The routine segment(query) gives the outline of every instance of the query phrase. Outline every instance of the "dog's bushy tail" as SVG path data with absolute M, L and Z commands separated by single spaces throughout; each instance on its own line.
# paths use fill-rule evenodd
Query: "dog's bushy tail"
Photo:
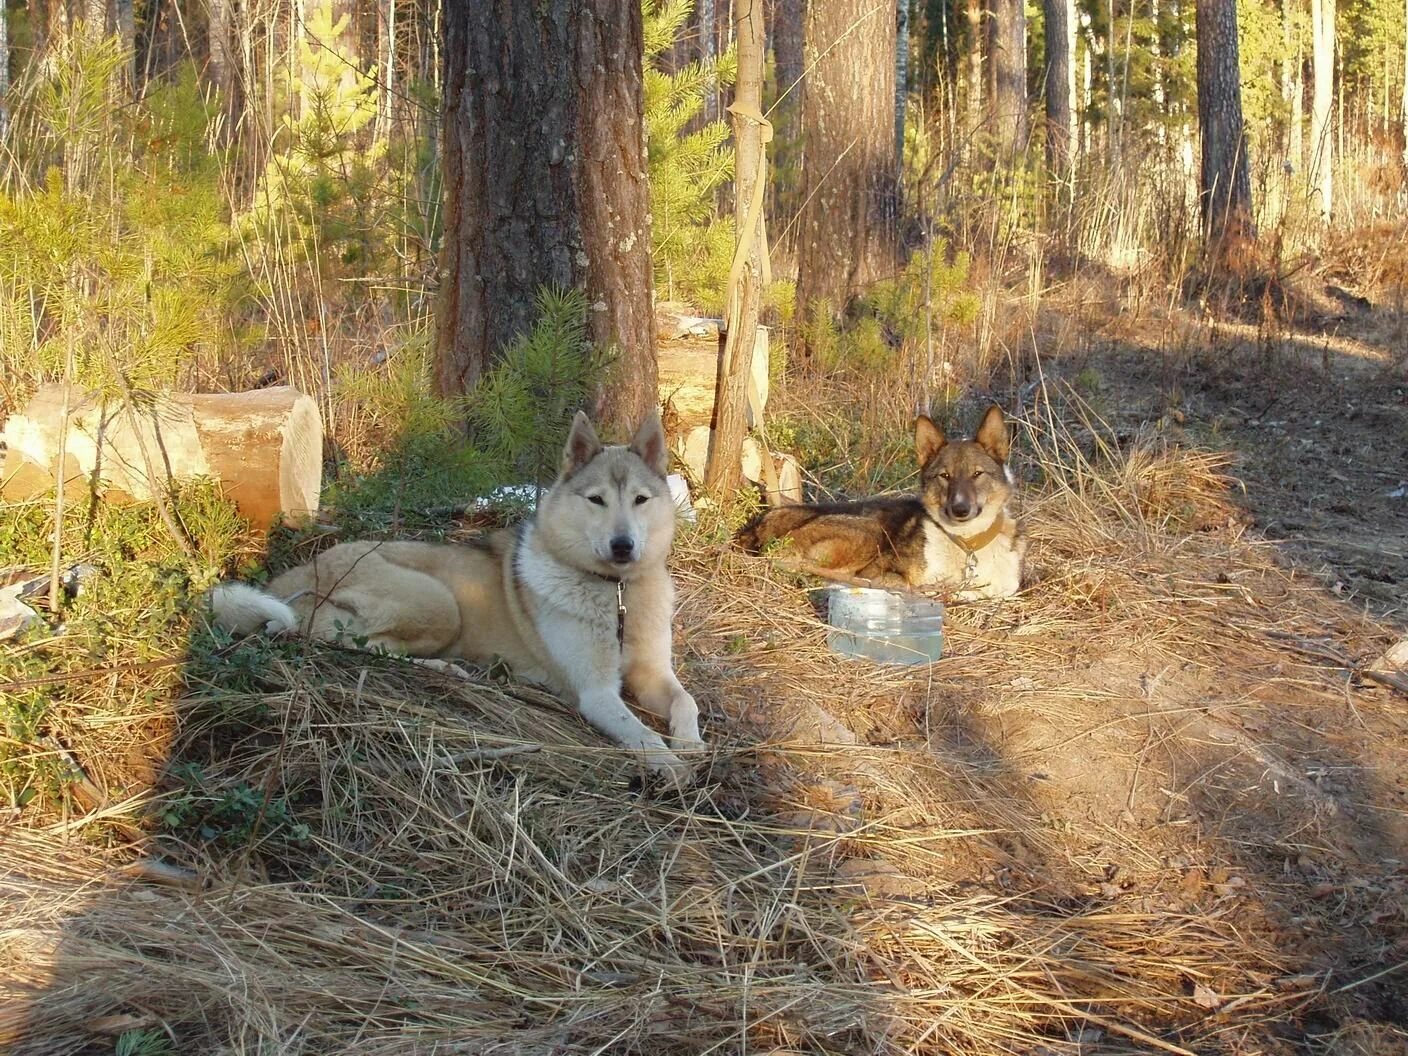
M 778 506 L 756 516 L 741 528 L 734 539 L 747 552 L 757 554 L 770 542 L 783 538 L 816 518 L 819 511 L 804 505 Z
M 207 600 L 214 624 L 234 635 L 248 635 L 260 633 L 274 635 L 292 632 L 298 628 L 299 618 L 288 604 L 258 589 L 243 583 L 232 582 L 218 585 L 208 593 Z

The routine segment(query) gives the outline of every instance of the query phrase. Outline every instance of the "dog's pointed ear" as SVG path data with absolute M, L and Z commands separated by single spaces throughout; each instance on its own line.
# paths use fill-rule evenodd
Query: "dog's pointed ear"
M 668 467 L 668 453 L 665 435 L 658 410 L 651 410 L 639 426 L 629 446 L 629 450 L 636 454 L 657 474 L 662 477 L 666 475 Z
M 920 415 L 915 422 L 915 445 L 918 462 L 921 469 L 934 458 L 947 442 L 943 430 L 926 415 Z
M 573 420 L 570 433 L 564 450 L 561 472 L 562 479 L 566 479 L 591 461 L 602 449 L 602 445 L 589 419 L 584 412 L 578 411 Z
M 999 462 L 1006 463 L 1010 450 L 1010 437 L 1004 413 L 999 405 L 993 404 L 986 413 L 976 434 L 976 442 Z

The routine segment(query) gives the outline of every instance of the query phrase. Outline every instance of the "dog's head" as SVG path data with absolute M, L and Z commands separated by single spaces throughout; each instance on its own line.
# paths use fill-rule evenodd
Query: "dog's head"
M 1006 463 L 1010 447 L 1007 423 L 1000 407 L 994 404 L 986 413 L 973 440 L 948 441 L 942 429 L 925 415 L 916 420 L 916 448 L 921 474 L 921 498 L 930 516 L 952 534 L 971 537 L 983 532 L 995 522 L 1011 496 L 1013 489 Z
M 559 558 L 577 567 L 615 578 L 630 578 L 632 571 L 643 564 L 663 561 L 671 546 L 676 520 L 676 510 L 666 479 L 668 452 L 659 414 L 652 412 L 643 421 L 629 445 L 602 445 L 586 414 L 577 413 L 564 451 L 560 476 L 543 501 L 535 529 Z

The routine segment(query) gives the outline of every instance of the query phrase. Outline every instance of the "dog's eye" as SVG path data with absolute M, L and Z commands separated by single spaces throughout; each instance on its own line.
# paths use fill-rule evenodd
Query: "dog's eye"
M 971 474 L 971 479 L 977 480 L 985 474 L 980 470 L 974 470 Z
M 596 505 L 604 507 L 606 504 L 603 496 L 597 495 L 586 496 L 590 502 Z
M 645 495 L 637 495 L 634 501 L 636 506 L 640 506 L 644 504 L 648 501 L 649 496 Z

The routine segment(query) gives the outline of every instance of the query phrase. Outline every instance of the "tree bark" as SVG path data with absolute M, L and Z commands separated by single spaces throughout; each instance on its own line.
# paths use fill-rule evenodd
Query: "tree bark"
M 1074 0 L 1044 0 L 1046 55 L 1044 78 L 1046 113 L 1045 145 L 1048 166 L 1053 175 L 1064 183 L 1070 172 L 1076 137 L 1074 121 L 1075 75 L 1075 41 L 1076 21 Z
M 443 395 L 468 393 L 512 341 L 534 326 L 536 293 L 545 286 L 582 289 L 590 306 L 588 332 L 593 342 L 616 357 L 590 408 L 599 422 L 622 433 L 633 427 L 657 401 L 650 247 L 650 220 L 642 108 L 642 15 L 639 0 L 540 0 L 483 0 L 445 5 L 443 61 L 443 159 L 445 207 L 435 383 Z
M 1026 26 L 1023 0 L 990 0 L 987 38 L 989 62 L 990 127 L 998 159 L 1006 163 L 1013 161 L 1017 153 L 1024 149 L 1028 139 L 1028 119 L 1026 97 Z
M 981 0 L 966 0 L 965 12 L 969 31 L 969 44 L 966 101 L 968 141 L 970 145 L 982 125 L 983 91 L 983 53 L 985 44 L 983 28 L 983 9 Z
M 748 384 L 752 371 L 762 284 L 762 238 L 761 193 L 766 184 L 761 118 L 765 31 L 762 0 L 735 0 L 735 33 L 738 69 L 732 112 L 736 155 L 734 216 L 739 249 L 748 246 L 737 285 L 728 289 L 727 328 L 718 363 L 716 390 L 705 485 L 716 496 L 732 495 L 740 485 L 740 455 L 746 427 Z
M 1404 151 L 1403 155 L 1405 168 L 1408 168 L 1408 0 L 1405 0 L 1405 27 L 1404 50 L 1404 72 L 1403 89 L 1401 105 L 1401 118 L 1404 143 Z
M 136 84 L 136 46 L 134 0 L 115 0 L 113 12 L 114 20 L 114 29 L 122 46 L 126 50 L 128 57 L 127 71 L 131 79 L 131 83 Z
M 895 134 L 897 169 L 903 172 L 905 118 L 906 114 L 909 65 L 910 0 L 898 0 L 897 5 L 895 78 Z
M 1332 114 L 1334 101 L 1335 29 L 1335 0 L 1311 0 L 1312 40 L 1312 99 L 1309 180 L 1313 202 L 1322 219 L 1328 223 L 1333 210 L 1333 187 L 1332 170 L 1333 148 Z
M 9 86 L 9 70 L 10 52 L 8 40 L 8 20 L 7 7 L 0 1 L 0 144 L 3 144 L 7 137 L 9 122 L 9 106 L 8 102 Z
M 227 124 L 223 131 L 227 141 L 234 138 L 234 124 L 243 108 L 242 80 L 239 67 L 240 52 L 235 37 L 237 26 L 235 7 L 237 0 L 210 0 L 208 19 L 208 76 L 219 94 Z
M 1210 247 L 1222 258 L 1256 236 L 1252 219 L 1249 169 L 1241 99 L 1236 0 L 1197 0 L 1195 9 L 1197 48 L 1196 71 L 1201 143 L 1200 197 L 1205 236 Z
M 797 304 L 801 312 L 822 299 L 835 308 L 863 286 L 892 273 L 896 262 L 896 210 L 897 178 L 894 143 L 895 0 L 828 0 L 810 4 L 806 32 L 808 87 L 804 99 L 805 152 L 803 206 L 799 227 Z
M 804 76 L 804 25 L 806 14 L 806 0 L 776 0 L 772 32 L 776 85 L 779 97 L 788 92 L 783 106 L 799 107 Z

